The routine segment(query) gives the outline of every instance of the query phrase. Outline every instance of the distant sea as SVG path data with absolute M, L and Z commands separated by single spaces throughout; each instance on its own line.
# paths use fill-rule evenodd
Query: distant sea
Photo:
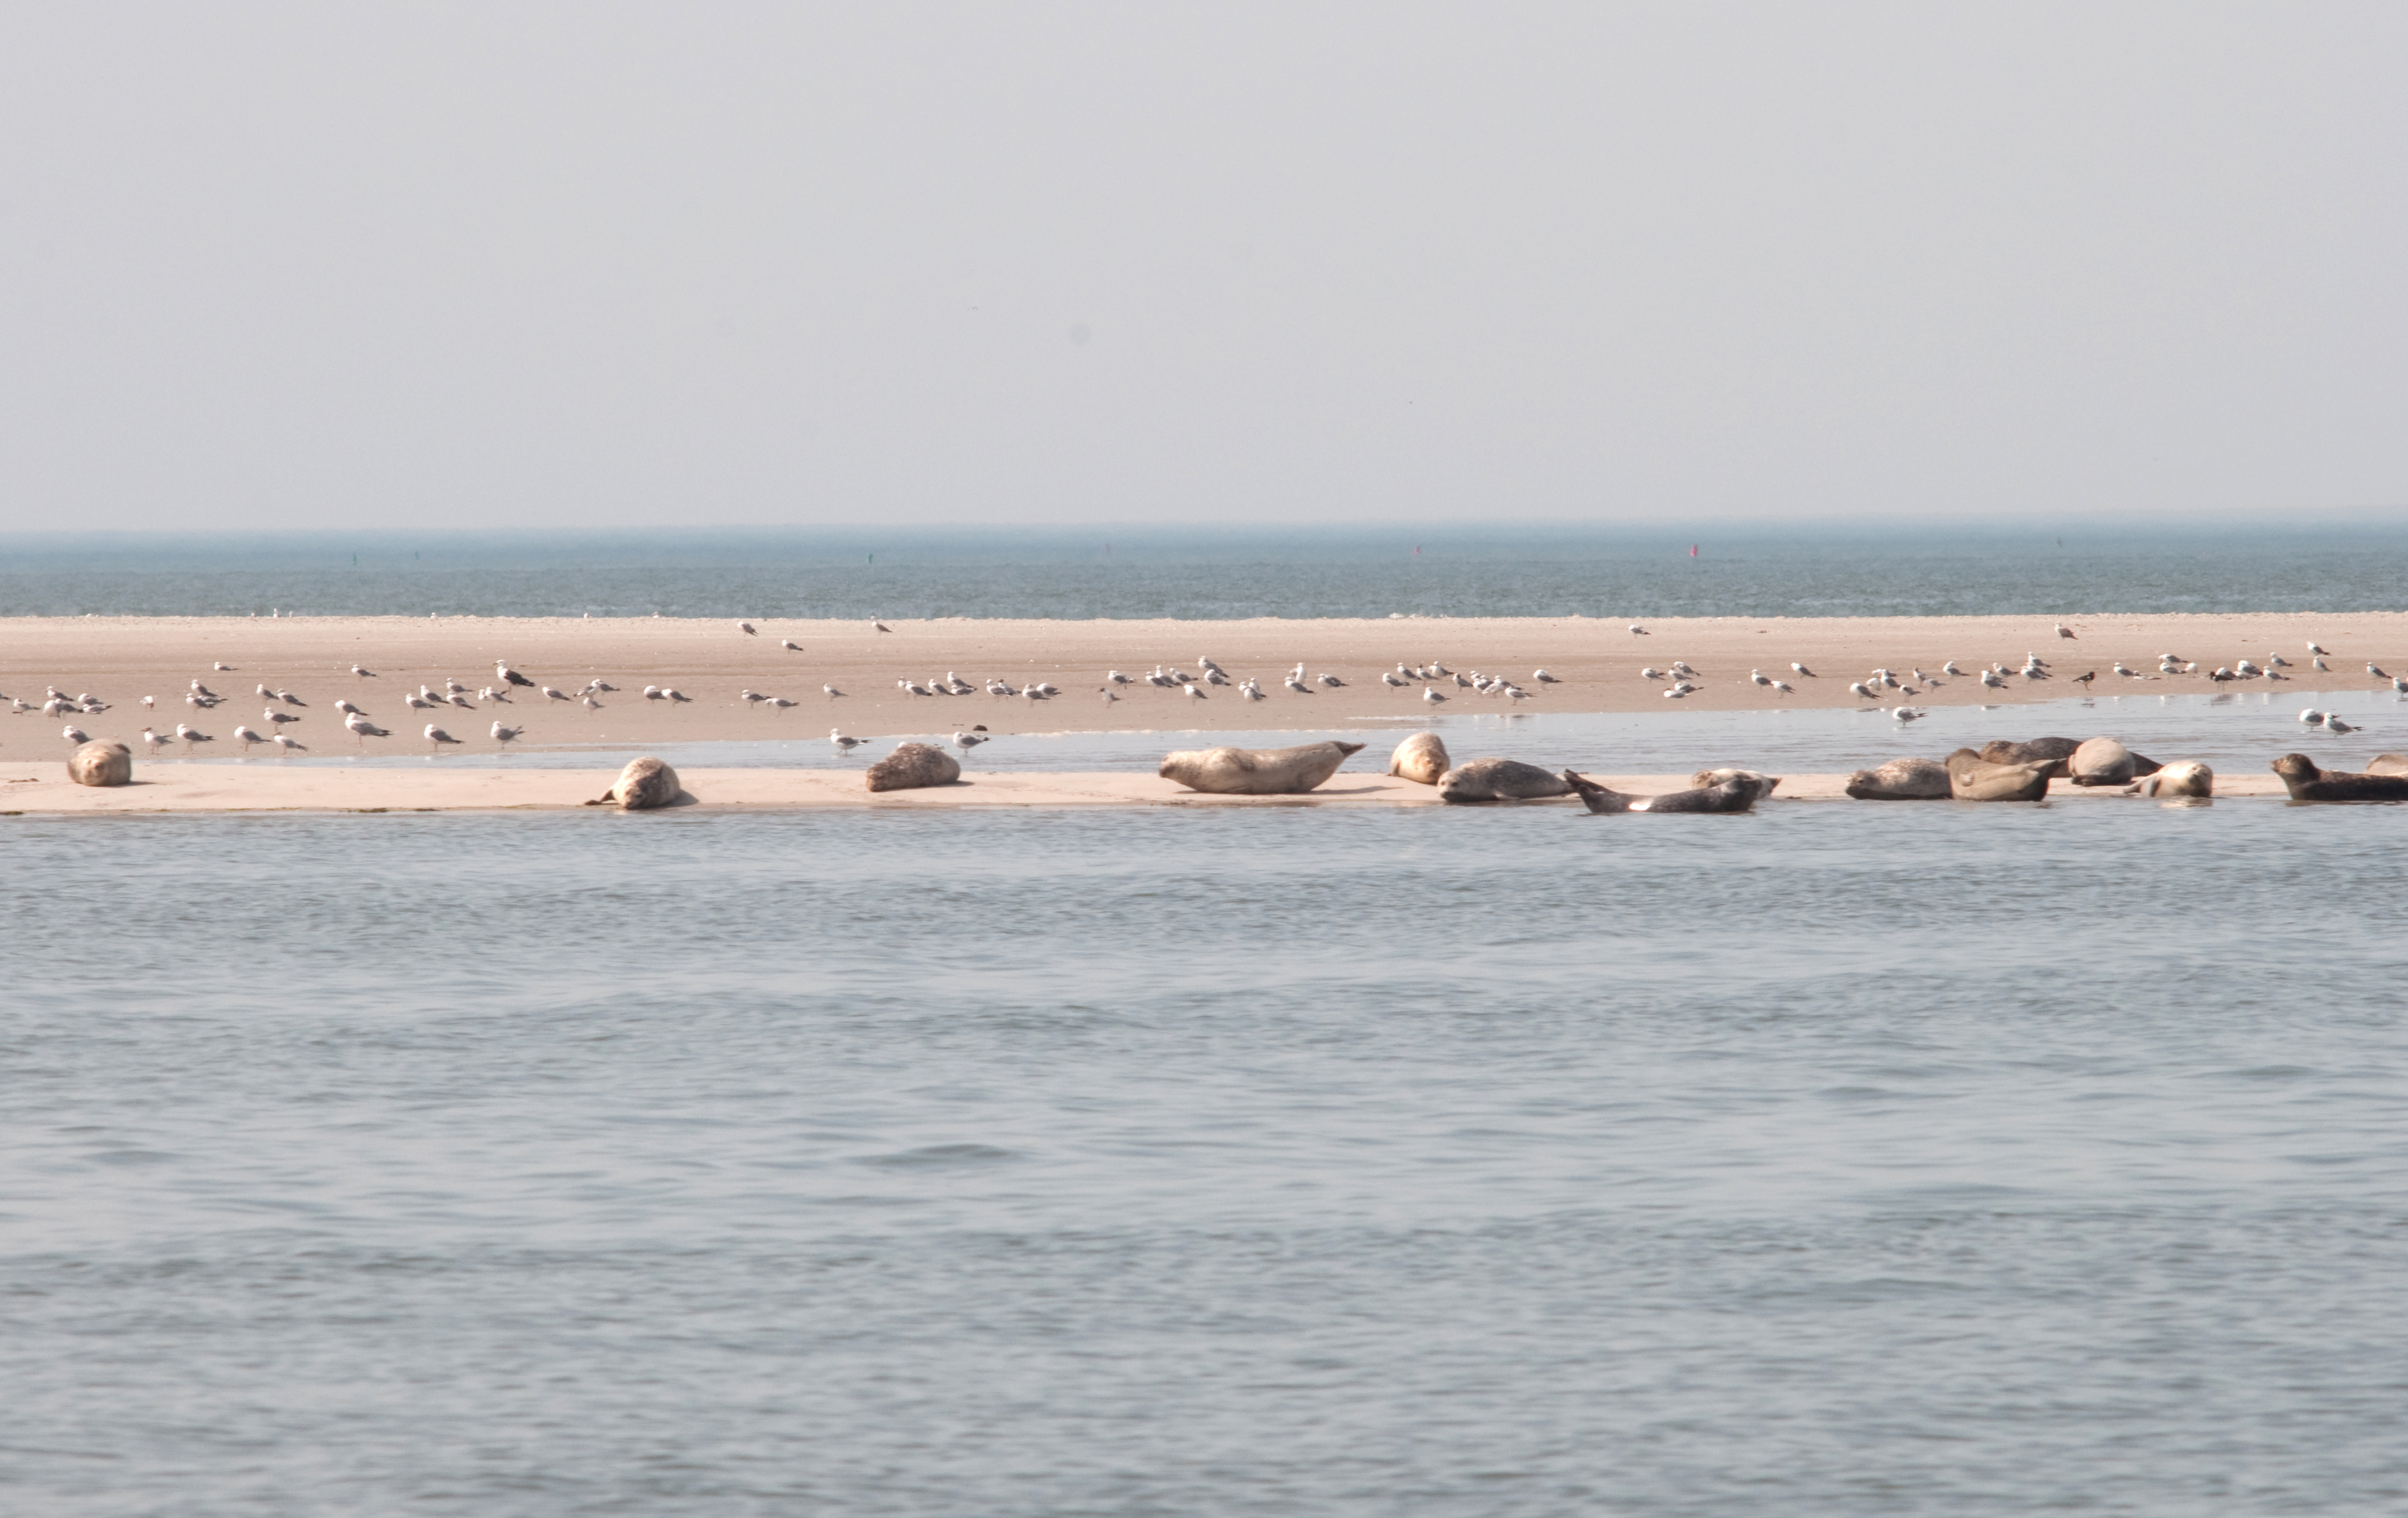
M 1389 616 L 1838 616 L 2391 610 L 2408 607 L 2408 525 L 2088 527 L 2068 523 L 2007 532 L 1863 523 L 1653 530 L 1621 526 L 1506 525 L 1439 531 L 1408 526 L 1197 531 L 1115 529 L 701 530 L 669 533 L 0 535 L 0 615 L 375 615 L 1219 619 Z

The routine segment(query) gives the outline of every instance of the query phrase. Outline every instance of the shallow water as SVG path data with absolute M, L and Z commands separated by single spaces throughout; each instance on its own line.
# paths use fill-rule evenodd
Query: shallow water
M 16 961 L 0 1028 L 0 1487 L 23 1512 L 1692 1513 L 2376 1511 L 2408 1503 L 2398 1410 L 2408 1369 L 2408 1071 L 2398 914 L 2408 809 L 1784 807 L 1741 818 L 1595 818 L 1556 810 L 7 819 L 1 889 Z
M 1478 616 L 1841 616 L 2396 610 L 2408 604 L 2408 527 L 2374 521 L 2357 524 L 2122 526 L 2038 523 L 2003 533 L 1923 523 L 1704 524 L 1683 528 L 1485 523 L 1468 529 L 1406 525 L 1191 532 L 1159 529 L 690 531 L 673 534 L 22 535 L 0 537 L 0 615 L 353 615 L 1105 618 Z

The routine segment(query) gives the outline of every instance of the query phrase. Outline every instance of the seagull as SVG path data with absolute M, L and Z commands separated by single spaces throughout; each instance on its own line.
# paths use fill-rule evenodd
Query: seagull
M 776 696 L 764 697 L 764 703 L 773 710 L 781 710 L 792 708 L 797 704 L 791 699 Z
M 368 722 L 365 717 L 356 714 L 346 719 L 345 727 L 362 740 L 366 737 L 392 737 L 390 732 Z
M 2330 672 L 2329 667 L 2322 657 L 2312 658 L 2313 668 L 2321 672 Z
M 749 688 L 745 688 L 739 693 L 740 698 L 749 706 L 757 704 L 767 698 L 760 694 Z
M 756 630 L 750 622 L 740 621 L 736 623 L 740 632 L 747 636 L 756 636 Z
M 1446 702 L 1449 698 L 1432 687 L 1425 687 L 1422 694 L 1426 703 L 1434 705 Z
M 88 734 L 71 724 L 64 728 L 64 736 L 66 741 L 79 745 L 91 741 Z
M 1773 682 L 1770 677 L 1766 676 L 1758 669 L 1751 669 L 1750 681 L 1760 687 L 1770 687 Z
M 378 678 L 376 672 L 366 669 L 360 665 L 355 664 L 351 666 L 351 671 L 355 677 L 366 678 Z
M 1109 685 L 1116 687 L 1128 685 L 1134 683 L 1132 678 L 1116 669 L 1108 670 L 1106 679 Z
M 1794 673 L 1804 678 L 1817 678 L 1813 671 L 1799 662 L 1793 662 L 1791 666 Z
M 1380 677 L 1383 684 L 1393 689 L 1400 689 L 1407 685 L 1408 681 L 1398 674 L 1386 671 L 1383 671 Z
M 898 680 L 898 686 L 911 695 L 920 696 L 929 696 L 934 694 L 928 689 L 907 678 Z
M 185 723 L 179 723 L 176 730 L 176 737 L 186 744 L 188 752 L 192 744 L 197 742 L 215 741 L 212 736 L 200 733 Z
M 586 709 L 593 710 L 600 710 L 605 709 L 591 694 L 580 694 L 580 700 Z
M 2341 734 L 2358 730 L 2357 726 L 2346 723 L 2337 714 L 2329 714 L 2324 725 L 2330 733 Z
M 572 699 L 568 695 L 555 688 L 548 686 L 538 687 L 541 695 L 550 700 L 566 701 Z
M 141 697 L 141 703 L 147 711 L 154 707 L 154 697 L 148 695 Z
M 477 694 L 479 699 L 500 704 L 511 704 L 510 699 L 506 690 L 489 686 L 480 689 Z
M 1693 679 L 1698 673 L 1684 661 L 1676 658 L 1669 666 L 1671 674 L 1682 679 Z
M 956 732 L 953 736 L 954 743 L 966 753 L 978 745 L 990 740 L 991 735 L 972 732 Z
M 1267 699 L 1266 694 L 1262 691 L 1258 683 L 1251 680 L 1240 686 L 1240 692 L 1248 700 L 1259 702 Z
M 141 740 L 153 752 L 165 747 L 172 740 L 169 737 L 156 733 L 151 728 L 146 727 L 141 731 Z
M 1018 694 L 1024 698 L 1033 702 L 1048 699 L 1048 693 L 1040 684 L 1032 682 L 1022 689 Z
M 2238 660 L 2233 667 L 2235 674 L 2246 677 L 2255 677 L 2262 672 L 2258 666 L 2245 658 Z
M 238 725 L 233 730 L 233 737 L 244 745 L 247 753 L 249 746 L 265 741 L 262 737 L 246 726 Z
M 1210 672 L 1226 674 L 1215 661 L 1206 657 L 1199 656 L 1197 662 L 1200 667 Z
M 877 633 L 890 633 L 891 629 L 881 622 L 873 620 L 872 625 Z
M 221 661 L 213 662 L 214 670 L 227 672 L 233 671 L 234 667 Z
M 2290 662 L 2285 659 L 2277 652 L 2270 652 L 2266 664 L 2266 667 L 2272 668 L 2290 667 Z
M 2391 680 L 2392 686 L 2396 693 L 2408 695 L 2408 677 L 2394 676 Z
M 268 708 L 264 713 L 264 717 L 271 725 L 271 730 L 278 730 L 282 724 L 298 722 L 303 719 Z
M 2114 662 L 2112 666 L 2114 673 L 2119 676 L 2129 678 L 2141 678 L 2137 672 L 2126 666 L 2121 661 L 2117 660 Z
M 191 691 L 208 700 L 213 701 L 221 698 L 199 680 L 195 679 L 190 684 Z M 52 695 L 61 694 L 52 689 Z
M 674 704 L 690 703 L 691 699 L 673 688 L 662 688 L 662 696 Z
M 1198 700 L 1209 699 L 1201 686 L 1194 683 L 1188 683 L 1183 688 L 1186 695 L 1193 699 Z M 1302 690 L 1301 686 L 1297 684 L 1297 689 Z
M 589 682 L 582 694 L 611 694 L 616 692 L 618 688 L 597 679 Z
M 845 693 L 838 689 L 831 684 L 824 684 L 823 689 L 827 697 L 831 700 L 844 696 Z
M 1220 667 L 1214 666 L 1206 670 L 1205 682 L 1216 686 L 1228 686 L 1233 684 Z
M 1985 669 L 1980 676 L 1981 683 L 1988 689 L 2005 689 L 2005 679 L 1995 669 Z
M 1777 692 L 1785 695 L 1794 693 L 1794 687 L 1787 681 L 1776 679 L 1770 681 L 1770 687 Z
M 273 692 L 274 697 L 291 706 L 307 708 L 308 703 L 287 690 L 280 688 Z
M 497 660 L 495 664 L 496 677 L 509 686 L 534 688 L 535 682 L 507 665 L 505 661 Z
M 1634 623 L 1628 625 L 1628 632 L 1635 636 L 1648 636 L 1648 630 L 1640 624 Z
M 1952 677 L 1962 678 L 1965 672 L 1961 668 L 1953 659 L 1943 664 L 1942 672 Z
M 1684 698 L 1695 688 L 1684 683 L 1676 683 L 1661 693 L 1665 698 Z
M 1098 688 L 1104 702 L 1108 706 L 1115 703 L 1121 699 L 1116 692 L 1108 685 Z
M 1508 683 L 1505 687 L 1506 694 L 1511 701 L 1517 702 L 1534 699 L 1533 694 Z
M 1558 679 L 1543 668 L 1534 670 L 1533 678 L 1538 683 L 1546 684 L 1561 682 Z
M 424 726 L 423 735 L 436 747 L 447 744 L 458 745 L 461 740 L 454 738 L 439 727 L 431 723 Z
M 280 732 L 273 735 L 271 740 L 280 749 L 280 752 L 308 752 L 307 747 Z
M 783 649 L 794 652 L 803 652 L 802 647 L 790 639 L 781 639 L 781 644 Z
M 2061 622 L 2055 623 L 2055 631 L 2057 637 L 2066 639 L 2073 639 L 2076 636 L 2071 628 Z
M 1641 679 L 1648 680 L 1655 680 L 1664 678 L 1663 672 L 1649 666 L 1649 667 L 1643 667 L 1640 673 Z
M 448 704 L 466 709 L 475 710 L 475 703 L 466 691 L 452 693 L 447 698 Z
M 2325 655 L 2329 652 L 2323 648 L 2316 642 L 2309 639 L 2306 644 L 2306 649 L 2313 655 Z
M 523 732 L 523 727 L 509 727 L 497 721 L 492 724 L 490 732 L 493 738 L 499 743 L 506 745 L 519 738 Z
M 258 684 L 255 689 L 255 695 L 262 699 L 272 699 L 275 694 L 269 687 L 263 682 Z
M 831 742 L 842 752 L 848 753 L 854 748 L 865 744 L 867 740 L 843 735 L 839 729 L 831 729 Z
M 1294 675 L 1290 675 L 1284 680 L 1285 686 L 1297 694 L 1313 694 L 1312 690 L 1305 681 Z
M 2389 673 L 2370 661 L 2366 666 L 2367 672 L 2369 676 L 2378 679 L 2387 680 L 2392 678 Z
M 1893 710 L 1891 714 L 1896 722 L 1906 723 L 1920 719 L 1925 713 L 1906 706 L 1902 705 Z
M 444 683 L 446 697 L 456 696 L 466 693 L 467 687 L 454 678 L 447 678 Z M 497 673 L 500 667 L 497 662 Z
M 647 685 L 642 690 L 642 697 L 648 700 L 664 700 L 665 696 L 662 689 L 656 686 Z

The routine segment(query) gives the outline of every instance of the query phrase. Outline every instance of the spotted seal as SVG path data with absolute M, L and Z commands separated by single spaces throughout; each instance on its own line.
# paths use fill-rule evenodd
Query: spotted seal
M 1733 777 L 1707 786 L 1650 796 L 1637 796 L 1616 792 L 1567 769 L 1561 779 L 1580 795 L 1590 814 L 1612 814 L 1630 812 L 1734 813 L 1747 811 L 1779 781 L 1756 775 L 1753 780 L 1739 777 L 1754 772 L 1726 771 Z
M 657 758 L 647 756 L 629 761 L 609 791 L 587 805 L 608 805 L 615 802 L 623 811 L 656 809 L 669 805 L 682 794 L 680 779 L 672 767 Z
M 2306 754 L 2287 753 L 2272 762 L 2271 767 L 2282 779 L 2292 800 L 2309 802 L 2392 801 L 2408 799 L 2408 775 L 2357 773 L 2320 770 Z
M 1844 793 L 1855 799 L 1947 799 L 1953 795 L 1947 767 L 1938 761 L 1923 758 L 1904 757 L 1888 761 L 1874 769 L 1856 771 L 1849 777 Z
M 2208 765 L 2195 761 L 2175 761 L 2163 766 L 2155 773 L 2140 779 L 2128 788 L 2128 794 L 2155 797 L 2209 797 L 2213 795 L 2214 773 Z
M 116 787 L 130 783 L 132 772 L 131 752 L 126 744 L 111 740 L 93 740 L 83 743 L 74 752 L 66 764 L 70 779 L 77 784 L 98 787 Z
M 2045 797 L 2050 778 L 2064 762 L 2062 758 L 2042 758 L 2022 763 L 2003 764 L 1989 762 L 1971 749 L 1958 749 L 1943 761 L 1949 774 L 1952 798 L 1962 801 L 2037 801 Z
M 909 741 L 868 766 L 865 773 L 867 788 L 873 793 L 946 785 L 960 780 L 961 770 L 958 761 L 941 748 Z
M 1439 735 L 1431 731 L 1408 735 L 1394 751 L 1388 774 L 1426 785 L 1436 785 L 1450 765 L 1449 755 Z
M 1436 783 L 1441 801 L 1458 803 L 1545 798 L 1568 795 L 1573 788 L 1554 773 L 1533 765 L 1510 759 L 1493 757 L 1477 759 L 1448 769 Z
M 1736 780 L 1754 790 L 1753 801 L 1760 802 L 1770 797 L 1770 794 L 1781 782 L 1781 777 L 1769 777 L 1757 771 L 1732 767 L 1721 767 L 1698 771 L 1691 778 L 1692 788 L 1707 789 Z
M 1157 774 L 1197 792 L 1236 795 L 1279 795 L 1310 793 L 1336 774 L 1346 759 L 1362 750 L 1366 745 L 1333 740 L 1274 750 L 1252 751 L 1230 747 L 1171 752 L 1161 763 Z

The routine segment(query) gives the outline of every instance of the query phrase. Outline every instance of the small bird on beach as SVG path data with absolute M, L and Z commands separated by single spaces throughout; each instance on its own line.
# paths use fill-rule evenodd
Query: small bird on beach
M 1902 705 L 1894 709 L 1891 714 L 1896 721 L 1905 723 L 1918 720 L 1927 713 Z
M 673 704 L 680 704 L 688 703 L 692 700 L 674 688 L 663 688 L 662 694 L 665 698 Z
M 572 698 L 567 694 L 551 686 L 541 686 L 538 693 L 548 700 L 568 701 Z
M 535 682 L 510 666 L 504 661 L 497 660 L 495 664 L 496 677 L 508 686 L 535 688 Z
M 246 753 L 251 745 L 266 741 L 262 736 L 243 725 L 237 725 L 234 730 L 232 736 L 244 746 Z
M 740 621 L 736 623 L 740 632 L 747 636 L 757 636 L 754 626 L 750 622 Z
M 1104 702 L 1108 706 L 1118 702 L 1121 698 L 1116 692 L 1108 685 L 1098 688 Z
M 2313 655 L 2326 655 L 2329 652 L 2314 640 L 2307 640 L 2306 649 Z
M 1426 703 L 1434 705 L 1445 702 L 1450 698 L 1440 693 L 1435 687 L 1425 687 L 1422 694 Z
M 185 723 L 179 723 L 176 730 L 176 737 L 185 744 L 188 752 L 193 743 L 215 741 L 213 736 L 201 733 Z
M 1541 684 L 1550 684 L 1561 682 L 1557 678 L 1542 667 L 1534 671 L 1533 680 Z
M 831 729 L 831 743 L 841 752 L 848 754 L 853 748 L 864 745 L 867 740 L 843 735 L 839 729 Z
M 2329 714 L 2324 724 L 2329 732 L 2342 734 L 2358 730 L 2355 724 L 2348 723 L 2337 714 Z
M 167 736 L 159 734 L 150 727 L 145 727 L 140 734 L 141 740 L 153 753 L 173 740 Z
M 1772 679 L 1765 675 L 1758 669 L 1752 668 L 1750 674 L 1751 683 L 1760 687 L 1770 687 L 1773 683 Z
M 2285 659 L 2278 653 L 2271 651 L 2265 663 L 2267 668 L 2279 668 L 2290 666 L 2290 662 Z
M 2066 639 L 2072 639 L 2076 637 L 2075 631 L 2061 622 L 2055 623 L 2055 631 L 2057 637 Z
M 461 740 L 453 738 L 438 726 L 431 723 L 424 726 L 423 735 L 430 743 L 437 748 L 445 744 L 457 745 Z
M 1314 694 L 1312 688 L 1301 679 L 1292 674 L 1285 678 L 1283 682 L 1287 688 L 1297 694 Z
M 355 677 L 366 678 L 379 678 L 374 671 L 369 670 L 357 664 L 353 664 L 351 667 L 351 671 Z
M 2330 672 L 2329 667 L 2322 657 L 2312 658 L 2312 666 L 2317 672 Z
M 581 694 L 579 699 L 585 708 L 592 710 L 599 710 L 604 709 L 603 705 L 596 700 L 592 694 Z
M 264 712 L 264 719 L 271 724 L 271 731 L 280 729 L 282 724 L 297 722 L 303 720 L 291 714 L 267 708 Z
M 280 732 L 271 736 L 271 740 L 283 754 L 294 752 L 308 752 L 307 747 L 286 735 Z
M 1640 624 L 1634 623 L 1628 625 L 1628 632 L 1635 636 L 1648 636 L 1648 630 Z
M 1249 701 L 1259 702 L 1267 699 L 1267 695 L 1257 681 L 1250 679 L 1240 687 L 1240 694 Z
M 1656 680 L 1664 678 L 1664 672 L 1652 666 L 1643 667 L 1640 672 L 1640 678 L 1646 680 Z
M 275 698 L 294 707 L 307 708 L 308 703 L 288 690 L 278 688 L 272 693 Z
M 2000 673 L 1995 669 L 1985 669 L 1981 672 L 1980 681 L 1985 688 L 2004 690 L 2006 682 Z
M 846 694 L 830 684 L 824 684 L 823 689 L 828 699 L 832 700 L 841 697 Z
M 345 727 L 356 737 L 364 740 L 367 737 L 392 737 L 388 730 L 380 728 L 358 714 L 346 719 Z
M 2365 666 L 2368 675 L 2376 679 L 2388 680 L 2392 678 L 2389 673 L 2371 661 Z
M 764 697 L 764 704 L 774 711 L 794 708 L 797 703 L 790 699 L 779 696 Z
M 1794 673 L 1804 678 L 1819 678 L 1810 669 L 1801 663 L 1793 661 L 1791 667 Z
M 1380 679 L 1383 684 L 1393 689 L 1403 689 L 1409 682 L 1401 675 L 1383 670 Z
M 977 745 L 989 741 L 992 734 L 957 732 L 953 735 L 955 743 L 966 754 Z
M 1189 683 L 1182 687 L 1190 698 L 1197 700 L 1209 699 L 1201 686 L 1194 683 Z M 1300 684 L 1291 681 L 1290 683 L 1299 690 L 1303 689 Z
M 1965 673 L 1954 659 L 1943 663 L 1942 673 L 1961 679 Z
M 2129 678 L 2141 678 L 2137 672 L 2126 666 L 2121 661 L 2117 660 L 2112 664 L 2113 672 L 2119 676 Z
M 1853 681 L 1848 687 L 1851 693 L 1862 700 L 1870 701 L 1875 699 L 1877 694 L 1873 688 L 1864 681 Z
M 490 731 L 492 738 L 500 743 L 506 745 L 521 737 L 524 729 L 521 727 L 509 727 L 497 721 L 492 724 Z
M 212 665 L 216 671 L 226 672 L 232 672 L 235 667 L 219 660 Z
M 641 694 L 644 699 L 656 701 L 666 699 L 661 687 L 647 685 L 643 689 Z
M 2076 677 L 2072 677 L 2071 682 L 2083 686 L 2086 693 L 2095 678 L 2096 671 L 2092 670 Z
M 2408 695 L 2408 677 L 2399 676 L 2393 676 L 2391 681 L 2392 686 L 2396 693 L 2402 695 Z
M 76 726 L 68 725 L 64 728 L 64 736 L 66 741 L 79 745 L 90 741 L 89 735 Z
M 801 646 L 789 639 L 781 639 L 781 644 L 783 649 L 793 652 L 804 652 Z
M 872 624 L 876 632 L 883 634 L 892 632 L 882 622 L 873 620 Z
M 1794 693 L 1794 688 L 1790 682 L 1776 679 L 1770 681 L 1770 687 L 1778 693 L 1785 695 Z
M 588 683 L 581 694 L 611 694 L 616 692 L 618 688 L 597 678 Z

